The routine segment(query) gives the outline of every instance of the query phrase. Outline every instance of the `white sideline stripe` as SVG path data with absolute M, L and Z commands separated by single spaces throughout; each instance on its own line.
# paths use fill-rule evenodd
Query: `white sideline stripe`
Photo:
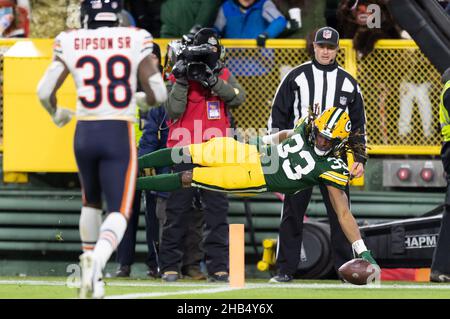
M 372 285 L 364 286 L 358 286 L 349 284 L 339 283 L 334 284 L 330 283 L 323 284 L 319 283 L 246 283 L 244 289 L 273 288 L 283 288 L 287 289 L 292 288 L 319 289 L 450 289 L 450 284 L 439 283 L 433 284 L 425 284 L 421 285 L 417 284 L 390 284 L 382 282 L 379 286 Z M 137 283 L 120 281 L 122 282 L 107 282 L 106 287 L 110 286 L 119 287 L 212 287 L 208 289 L 231 289 L 228 285 L 213 283 L 165 283 L 161 282 L 157 283 Z M 29 280 L 0 280 L 0 285 L 24 285 L 35 286 L 39 285 L 46 286 L 66 286 L 66 281 L 51 281 Z
M 183 294 L 187 294 L 191 295 L 196 294 L 209 294 L 222 292 L 229 291 L 233 290 L 233 288 L 227 287 L 223 287 L 221 288 L 215 288 L 195 290 L 188 290 L 172 292 L 161 293 L 157 292 L 151 293 L 134 293 L 130 294 L 118 295 L 106 296 L 105 299 L 132 299 L 139 298 L 160 297 L 178 295 Z
M 212 283 L 161 283 L 149 283 L 127 282 L 107 282 L 105 286 L 128 287 L 188 287 L 211 287 Z M 51 281 L 29 280 L 0 280 L 0 285 L 28 285 L 33 286 L 37 285 L 50 286 L 66 286 L 68 282 L 64 281 Z
M 331 284 L 309 283 L 300 284 L 292 283 L 281 283 L 277 284 L 273 283 L 266 284 L 249 284 L 244 288 L 251 288 L 249 289 L 260 288 L 267 288 L 271 287 L 288 289 L 291 288 L 320 289 L 450 289 L 450 284 L 439 284 L 433 285 L 427 284 L 423 285 L 411 284 L 412 285 L 406 284 L 407 285 L 381 283 L 380 285 L 355 285 L 344 283 Z

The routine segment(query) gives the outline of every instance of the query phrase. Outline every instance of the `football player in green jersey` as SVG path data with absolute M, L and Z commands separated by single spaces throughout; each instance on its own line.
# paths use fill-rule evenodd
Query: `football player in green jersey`
M 161 191 L 172 191 L 185 187 L 197 187 L 212 190 L 234 193 L 278 192 L 291 194 L 318 184 L 320 182 L 326 183 L 333 206 L 336 211 L 342 229 L 358 255 L 372 263 L 376 264 L 361 238 L 357 224 L 350 211 L 348 199 L 344 191 L 350 177 L 347 165 L 339 158 L 347 151 L 353 151 L 365 156 L 365 148 L 351 143 L 356 137 L 350 135 L 351 123 L 348 115 L 343 108 L 331 107 L 317 117 L 313 113 L 299 121 L 294 129 L 281 131 L 277 133 L 259 138 L 254 145 L 240 142 L 228 137 L 214 138 L 204 143 L 164 149 L 139 157 L 139 168 L 162 167 L 185 161 L 200 165 L 192 170 L 179 173 L 142 177 L 138 178 L 137 189 Z

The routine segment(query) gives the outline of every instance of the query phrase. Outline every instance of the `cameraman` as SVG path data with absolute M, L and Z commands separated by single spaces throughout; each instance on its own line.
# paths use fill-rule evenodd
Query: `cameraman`
M 208 140 L 215 136 L 228 136 L 227 130 L 230 126 L 230 115 L 227 108 L 236 108 L 243 103 L 245 98 L 244 90 L 227 68 L 222 63 L 224 52 L 213 29 L 204 28 L 197 32 L 192 39 L 185 38 L 184 46 L 176 52 L 176 62 L 169 78 L 173 85 L 169 86 L 169 98 L 164 104 L 170 118 L 167 147 L 181 146 L 193 143 L 200 143 Z M 227 220 L 228 206 L 228 200 L 226 194 L 207 190 L 201 190 L 200 195 L 204 208 L 204 215 L 205 223 L 203 241 L 204 246 L 207 272 L 209 281 L 228 281 L 228 224 Z M 182 258 L 182 242 L 187 229 L 187 220 L 196 191 L 195 187 L 172 192 L 168 198 L 166 211 L 167 219 L 163 229 L 160 251 L 160 264 L 163 279 L 167 281 L 177 281 L 180 277 L 180 265 Z M 190 169 L 194 166 L 188 162 L 174 165 L 173 170 L 177 172 Z

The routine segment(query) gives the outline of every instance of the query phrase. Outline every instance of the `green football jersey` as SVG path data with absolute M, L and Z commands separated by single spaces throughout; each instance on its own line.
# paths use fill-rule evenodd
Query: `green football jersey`
M 301 122 L 294 128 L 294 135 L 277 145 L 272 145 L 260 146 L 261 158 L 261 162 L 268 191 L 292 194 L 305 189 L 309 188 L 322 182 L 340 189 L 345 189 L 349 179 L 349 174 L 347 166 L 343 160 L 331 156 L 320 156 L 315 153 L 314 146 L 309 145 L 305 132 L 305 122 Z

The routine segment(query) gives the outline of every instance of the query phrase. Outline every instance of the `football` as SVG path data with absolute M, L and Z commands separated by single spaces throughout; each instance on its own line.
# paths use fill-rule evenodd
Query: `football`
M 379 279 L 380 273 L 380 269 L 367 261 L 360 258 L 356 258 L 349 261 L 342 265 L 338 270 L 340 275 L 345 281 L 355 285 L 365 285 Z

